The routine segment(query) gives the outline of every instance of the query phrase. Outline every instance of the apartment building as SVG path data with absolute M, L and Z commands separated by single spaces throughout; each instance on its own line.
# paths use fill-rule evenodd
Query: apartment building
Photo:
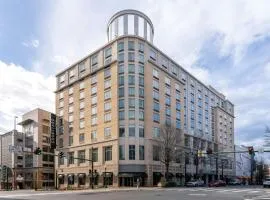
M 145 14 L 135 10 L 124 10 L 115 14 L 109 21 L 107 28 L 108 43 L 56 75 L 57 80 L 56 99 L 56 113 L 59 118 L 57 126 L 57 154 L 63 151 L 66 157 L 56 160 L 57 182 L 57 187 L 89 187 L 93 181 L 94 185 L 131 186 L 135 184 L 137 178 L 142 179 L 142 184 L 148 186 L 157 185 L 161 177 L 165 175 L 165 166 L 160 161 L 157 149 L 157 143 L 160 133 L 160 127 L 164 124 L 172 124 L 180 135 L 180 140 L 175 147 L 184 152 L 170 166 L 170 175 L 174 180 L 181 181 L 195 175 L 196 169 L 192 157 L 198 149 L 203 150 L 210 148 L 218 151 L 220 145 L 224 145 L 229 148 L 233 148 L 234 144 L 233 135 L 233 105 L 225 97 L 210 86 L 206 86 L 165 54 L 153 45 L 154 29 L 152 22 Z M 216 121 L 217 111 L 226 113 L 228 120 L 232 120 L 232 129 L 228 129 L 226 135 L 226 146 L 223 140 L 217 140 Z M 208 159 L 199 162 L 200 176 L 206 181 L 213 179 L 215 166 Z M 94 179 L 90 177 L 92 168 L 90 160 L 94 160 Z M 79 160 L 73 158 L 84 158 Z
M 55 115 L 47 111 L 38 108 L 26 113 L 22 117 L 22 121 L 18 124 L 22 126 L 22 136 L 21 140 L 23 152 L 20 152 L 20 156 L 22 157 L 22 161 L 20 163 L 16 163 L 17 166 L 14 169 L 14 176 L 21 178 L 16 179 L 15 183 L 22 183 L 22 188 L 35 188 L 37 189 L 54 187 L 54 149 L 55 135 L 54 131 L 55 127 L 56 117 Z M 42 151 L 42 155 L 36 155 L 33 153 L 38 146 Z

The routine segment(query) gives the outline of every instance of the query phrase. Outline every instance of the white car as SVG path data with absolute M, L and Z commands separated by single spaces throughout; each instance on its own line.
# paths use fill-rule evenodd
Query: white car
M 266 188 L 266 187 L 270 187 L 270 178 L 266 178 L 263 183 L 263 187 Z
M 203 186 L 204 185 L 204 181 L 200 180 L 192 180 L 186 183 L 187 188 L 188 187 L 194 187 Z

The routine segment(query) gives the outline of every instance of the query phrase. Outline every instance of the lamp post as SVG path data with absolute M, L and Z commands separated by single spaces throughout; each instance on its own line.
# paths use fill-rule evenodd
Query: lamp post
M 93 146 L 91 149 L 91 168 L 92 166 L 91 175 L 91 188 L 94 189 L 94 185 L 93 180 L 94 182 L 93 173 L 94 168 L 93 163 Z
M 106 189 L 107 185 L 106 186 L 107 182 L 106 179 L 107 181 L 106 171 L 106 166 L 105 169 L 105 174 L 104 183 Z

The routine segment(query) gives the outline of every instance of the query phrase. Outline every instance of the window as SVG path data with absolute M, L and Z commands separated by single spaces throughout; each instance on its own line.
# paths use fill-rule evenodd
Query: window
M 105 80 L 104 87 L 106 89 L 110 87 L 111 87 L 111 80 L 109 79 L 110 80 Z
M 118 56 L 118 62 L 124 62 L 124 53 L 119 53 Z
M 160 128 L 156 127 L 153 127 L 153 137 L 155 138 L 159 138 L 160 136 Z
M 144 147 L 145 146 L 141 145 L 139 147 L 139 160 L 144 160 L 144 156 L 145 158 L 144 153 Z
M 159 112 L 160 108 L 159 103 L 154 101 L 153 104 L 153 110 Z
M 119 97 L 124 97 L 124 88 L 122 87 L 120 88 L 119 89 Z
M 93 95 L 97 93 L 97 86 L 95 86 L 91 88 L 91 94 Z
M 180 93 L 178 92 L 176 92 L 176 100 L 180 101 Z
M 105 152 L 105 161 L 111 161 L 112 159 L 112 146 L 108 146 L 104 148 Z
M 153 97 L 154 99 L 159 100 L 159 92 L 154 90 L 153 93 Z
M 119 109 L 120 109 L 124 108 L 125 104 L 125 103 L 124 99 L 119 99 Z
M 153 113 L 153 121 L 155 122 L 159 122 L 160 120 L 160 115 L 157 113 Z
M 135 60 L 135 56 L 134 52 L 129 52 L 128 55 L 128 61 L 130 62 L 134 62 Z
M 144 109 L 144 100 L 143 99 L 139 99 L 139 107 L 140 109 Z
M 99 56 L 96 55 L 92 56 L 91 60 L 92 66 L 97 64 L 98 62 L 98 57 Z
M 123 64 L 119 64 L 118 69 L 118 73 L 120 74 L 124 73 L 124 65 Z
M 104 99 L 106 100 L 110 98 L 111 98 L 111 90 L 107 91 L 104 93 Z
M 129 98 L 129 108 L 135 108 L 135 99 L 133 98 Z
M 120 127 L 119 130 L 119 137 L 125 137 L 125 128 L 124 127 Z
M 59 148 L 63 148 L 63 138 L 60 138 L 59 141 Z
M 120 145 L 119 148 L 119 160 L 125 160 L 125 149 L 124 145 Z
M 166 105 L 171 105 L 171 101 L 170 97 L 167 97 L 166 95 L 165 101 Z
M 176 110 L 181 110 L 181 104 L 178 102 L 176 102 Z
M 181 121 L 180 120 L 176 120 L 176 128 L 180 129 L 181 127 Z
M 135 49 L 134 45 L 135 47 L 134 42 L 135 41 L 128 41 L 128 50 L 134 50 Z
M 78 98 L 83 99 L 84 97 L 84 92 L 80 92 L 80 97 Z
M 170 87 L 170 79 L 167 77 L 165 77 L 165 84 L 169 85 Z
M 135 160 L 135 145 L 129 145 L 129 160 Z
M 159 74 L 157 70 L 155 69 L 153 69 L 153 76 L 157 78 L 159 77 Z
M 143 43 L 139 43 L 139 52 L 142 52 L 143 54 L 144 50 L 144 44 Z
M 129 119 L 135 119 L 135 111 L 133 110 L 129 110 Z
M 118 45 L 118 52 L 120 52 L 124 50 L 124 42 L 119 42 Z
M 144 97 L 144 88 L 139 88 L 139 95 L 140 97 Z
M 68 164 L 74 164 L 74 152 L 68 152 Z
M 92 107 L 91 110 L 91 114 L 93 115 L 97 114 L 97 107 L 95 106 L 96 107 Z
M 144 86 L 144 77 L 141 77 L 140 75 L 139 80 L 139 84 L 140 86 Z
M 129 136 L 131 137 L 135 137 L 135 127 L 129 127 Z
M 139 120 L 144 120 L 144 111 L 139 111 Z
M 160 161 L 160 147 L 155 145 L 153 145 L 153 161 Z
M 168 125 L 171 125 L 171 118 L 170 117 L 166 117 L 166 121 L 164 122 Z
M 97 83 L 97 76 L 95 75 L 91 77 L 91 84 L 93 84 Z
M 97 102 L 97 96 L 92 96 L 91 98 L 91 102 L 92 104 L 96 104 Z
M 81 129 L 84 128 L 84 124 L 85 126 L 84 121 L 85 120 L 80 120 L 80 127 Z
M 135 76 L 133 75 L 129 75 L 128 77 L 128 81 L 129 85 L 135 85 Z
M 69 97 L 69 104 L 72 104 L 73 102 L 73 97 L 71 97 L 73 96 Z
M 168 60 L 165 58 L 163 58 L 162 61 L 162 65 L 166 70 L 168 66 Z
M 60 101 L 59 103 L 59 107 L 62 108 L 64 105 L 64 101 Z
M 104 127 L 104 134 L 105 138 L 112 136 L 111 135 L 111 128 L 110 127 L 106 127 L 105 129 Z
M 125 112 L 123 111 L 119 111 L 119 120 L 124 120 L 125 118 Z
M 165 87 L 165 93 L 168 95 L 172 94 L 171 93 L 170 87 Z
M 73 106 L 69 106 L 69 113 L 72 113 L 73 111 Z M 80 107 L 81 109 L 81 105 L 80 103 Z M 81 103 L 82 103 L 82 102 L 81 101 Z M 60 116 L 61 116 L 61 115 L 60 114 Z
M 128 72 L 131 73 L 135 73 L 135 65 L 133 64 L 129 64 L 128 67 Z
M 171 115 L 171 111 L 170 107 L 166 107 L 166 115 L 169 116 Z
M 142 74 L 143 76 L 144 72 L 144 66 L 143 65 L 139 65 L 139 74 Z
M 181 112 L 180 111 L 176 111 L 176 119 L 180 120 L 181 118 Z
M 139 127 L 139 137 L 142 137 L 143 139 L 144 135 L 144 128 L 143 127 Z
M 85 150 L 82 150 L 78 151 L 78 158 L 79 156 L 78 162 L 81 163 L 85 163 Z
M 80 133 L 79 136 L 79 141 L 80 143 L 84 142 L 85 138 L 85 134 L 84 133 Z
M 97 138 L 97 131 L 95 130 L 91 132 L 91 140 L 96 140 Z
M 72 87 L 70 88 L 69 89 L 69 95 L 73 94 L 73 87 Z
M 111 56 L 112 54 L 112 48 L 110 47 L 111 48 L 107 48 L 105 51 L 105 59 Z
M 59 111 L 59 116 L 63 116 L 64 110 L 62 109 L 60 110 Z
M 171 67 L 171 71 L 176 77 L 177 75 L 177 70 L 175 65 L 172 65 Z
M 69 136 L 69 146 L 72 146 L 73 144 L 73 136 Z
M 60 94 L 59 92 L 59 99 L 63 99 L 64 95 L 62 91 Z
M 107 111 L 111 109 L 111 102 L 105 102 L 104 106 L 104 110 Z
M 61 75 L 63 76 L 60 76 L 60 83 L 63 83 L 65 80 L 65 75 Z
M 118 82 L 119 80 L 118 84 L 119 86 L 123 86 L 124 84 L 124 76 L 119 76 L 119 78 Z
M 96 125 L 97 123 L 97 117 L 95 116 L 91 118 L 91 123 L 92 125 Z
M 156 52 L 154 50 L 150 49 L 150 57 L 152 60 L 156 60 L 157 56 Z
M 106 113 L 104 116 L 104 121 L 107 122 L 111 121 L 111 113 Z
M 85 71 L 85 62 L 80 63 L 78 66 L 80 74 L 81 73 Z
M 111 76 L 111 72 L 110 68 L 106 69 L 105 68 L 104 74 L 104 78 L 107 78 Z
M 175 89 L 180 92 L 180 85 L 176 83 L 175 84 Z
M 73 115 L 70 115 L 69 118 L 68 122 L 69 120 L 69 122 L 73 122 Z
M 129 96 L 135 96 L 135 88 L 134 87 L 130 87 L 128 88 Z
M 84 82 L 81 82 L 79 85 L 79 89 L 82 90 L 80 89 L 84 89 L 85 85 L 84 86 Z
M 144 63 L 144 54 L 139 54 L 139 63 Z
M 154 79 L 153 80 L 153 87 L 157 89 L 159 89 L 159 84 L 158 80 Z

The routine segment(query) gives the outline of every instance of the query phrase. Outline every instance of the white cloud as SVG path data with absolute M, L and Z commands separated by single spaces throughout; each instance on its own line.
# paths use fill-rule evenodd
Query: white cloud
M 35 39 L 34 39 L 30 41 L 26 41 L 22 42 L 22 46 L 23 45 L 27 47 L 38 48 L 39 46 L 39 40 Z
M 52 112 L 54 111 L 54 95 L 53 91 L 55 90 L 55 78 L 51 76 L 50 77 L 46 77 L 41 74 L 36 72 L 32 72 L 28 71 L 21 66 L 18 66 L 14 64 L 8 64 L 0 61 L 0 128 L 8 130 L 13 129 L 13 120 L 15 115 L 20 116 L 24 113 L 29 111 L 38 107 Z

